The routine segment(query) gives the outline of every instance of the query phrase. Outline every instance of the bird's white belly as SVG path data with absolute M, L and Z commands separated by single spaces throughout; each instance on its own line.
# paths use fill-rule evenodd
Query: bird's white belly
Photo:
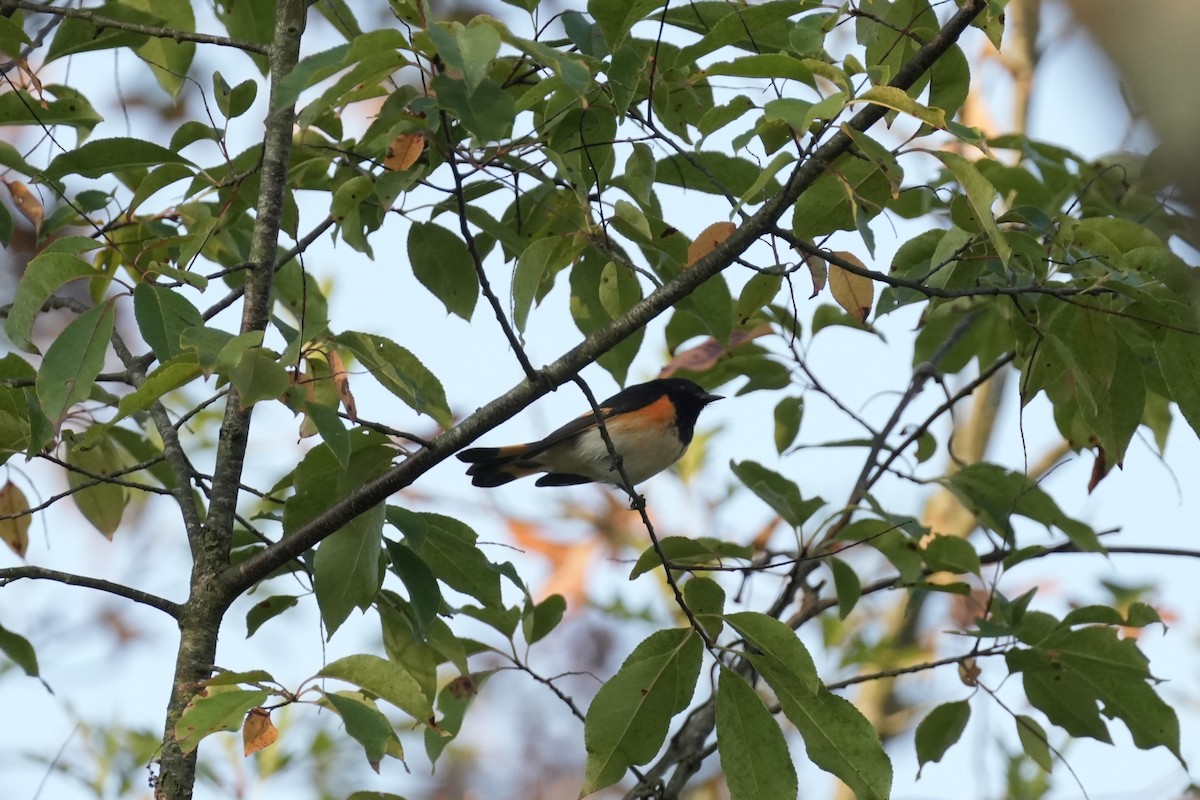
M 636 485 L 672 465 L 682 457 L 687 448 L 672 435 L 664 436 L 662 428 L 656 427 L 636 434 L 625 430 L 612 431 L 610 425 L 610 432 L 630 481 Z M 598 429 L 590 429 L 576 438 L 570 456 L 555 458 L 555 470 L 585 476 L 597 481 L 618 484 L 622 483 L 620 475 L 614 468 L 606 445 Z

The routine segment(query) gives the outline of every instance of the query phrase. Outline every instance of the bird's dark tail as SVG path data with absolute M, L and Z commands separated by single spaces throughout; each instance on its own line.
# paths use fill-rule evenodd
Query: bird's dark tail
M 535 465 L 521 462 L 528 450 L 528 445 L 517 445 L 505 447 L 484 447 L 467 449 L 457 454 L 457 458 L 470 465 L 466 473 L 472 477 L 472 484 L 481 487 L 496 487 L 540 471 Z

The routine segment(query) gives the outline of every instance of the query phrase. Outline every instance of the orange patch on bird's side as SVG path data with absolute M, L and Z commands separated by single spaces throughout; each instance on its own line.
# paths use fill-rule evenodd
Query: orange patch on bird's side
M 675 424 L 676 419 L 675 406 L 669 398 L 664 395 L 651 403 L 629 414 L 619 414 L 606 422 L 606 426 L 611 429 L 635 424 L 641 427 L 666 426 Z

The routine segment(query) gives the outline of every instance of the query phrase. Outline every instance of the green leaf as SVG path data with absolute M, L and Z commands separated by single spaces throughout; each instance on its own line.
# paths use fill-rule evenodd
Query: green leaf
M 150 66 L 160 86 L 172 96 L 178 96 L 184 84 L 194 56 L 195 42 L 179 41 L 164 37 L 148 37 L 144 43 L 135 49 L 136 54 Z M 176 3 L 164 3 L 153 0 L 122 0 L 122 4 L 159 17 L 164 26 L 176 31 L 195 32 L 195 20 L 191 4 L 186 2 Z
M 432 702 L 436 694 L 438 664 L 441 659 L 439 652 L 428 642 L 420 640 L 415 634 L 411 604 L 383 589 L 376 603 L 382 628 L 384 650 L 388 658 L 410 674 L 420 687 L 425 697 Z
M 1120 638 L 1115 628 L 1092 626 L 1075 630 L 1059 627 L 1039 642 L 1034 650 L 1014 650 L 1005 654 L 1012 672 L 1022 672 L 1027 695 L 1031 703 L 1045 713 L 1052 723 L 1059 725 L 1075 736 L 1087 736 L 1109 742 L 1107 729 L 1100 715 L 1101 708 L 1105 716 L 1123 720 L 1138 748 L 1147 749 L 1161 745 L 1183 762 L 1179 746 L 1179 725 L 1175 710 L 1154 691 L 1147 661 L 1134 640 Z
M 524 332 L 532 305 L 546 294 L 552 284 L 553 276 L 570 262 L 582 247 L 575 242 L 574 237 L 552 236 L 534 241 L 520 254 L 512 279 L 512 296 L 514 324 L 520 332 Z
M 781 454 L 790 447 L 798 435 L 804 409 L 804 399 L 800 397 L 785 397 L 776 406 L 774 412 L 774 438 L 777 452 Z
M 439 106 L 455 115 L 473 135 L 484 141 L 496 141 L 509 138 L 517 111 L 513 96 L 488 77 L 472 90 L 468 90 L 466 82 L 453 79 L 442 73 L 433 78 L 432 85 Z
M 731 800 L 762 800 L 766 798 L 792 798 L 797 796 L 798 782 L 787 744 L 779 725 L 764 705 L 760 696 L 743 678 L 722 666 L 716 696 L 716 721 L 717 743 L 722 767 L 727 779 Z
M 350 434 L 339 414 L 336 406 L 326 405 L 311 401 L 306 401 L 303 406 L 305 414 L 309 417 L 323 441 L 341 464 L 348 467 L 352 451 L 352 442 Z
M 656 174 L 658 183 L 712 194 L 723 195 L 727 193 L 736 198 L 743 198 L 760 178 L 763 168 L 749 160 L 712 151 L 702 151 L 686 155 L 674 154 L 660 160 L 657 165 Z M 775 179 L 766 182 L 765 191 L 768 196 L 778 194 L 782 188 Z M 694 160 L 699 166 L 693 165 Z
M 7 91 L 0 94 L 0 125 L 27 125 L 46 126 L 63 124 L 76 128 L 82 139 L 103 119 L 85 98 L 75 90 L 66 86 L 45 85 L 42 90 L 56 100 L 46 100 L 44 96 L 37 96 L 25 91 Z
M 374 600 L 381 584 L 380 561 L 382 529 L 385 517 L 385 504 L 380 503 L 358 516 L 320 543 L 313 564 L 314 588 L 319 608 L 330 639 L 355 607 L 366 609 Z
M 946 151 L 939 151 L 933 154 L 939 158 L 963 188 L 972 210 L 996 251 L 1002 263 L 1006 267 L 1012 255 L 1012 247 L 997 225 L 992 209 L 996 194 L 996 189 L 970 161 L 960 155 Z
M 528 644 L 532 644 L 547 636 L 561 621 L 566 611 L 566 600 L 561 594 L 553 594 L 541 602 L 527 609 L 529 613 L 523 614 L 523 633 Z
M 426 750 L 431 763 L 436 764 L 445 748 L 460 732 L 466 712 L 492 673 L 488 672 L 462 674 L 445 686 L 439 694 L 437 703 L 438 711 L 443 715 L 439 723 L 441 730 L 437 731 L 427 728 L 424 735 Z
M 594 19 L 604 35 L 610 52 L 615 52 L 617 48 L 629 35 L 634 24 L 645 17 L 649 12 L 662 5 L 662 0 L 589 0 L 587 7 L 588 15 Z
M 214 5 L 217 17 L 226 28 L 230 36 L 234 39 L 268 45 L 272 42 L 274 32 L 275 12 L 275 4 L 266 0 L 232 0 Z M 266 75 L 268 63 L 265 55 L 245 53 L 251 57 L 262 72 Z
M 448 586 L 473 597 L 488 606 L 498 607 L 502 605 L 499 574 L 491 563 L 476 546 L 477 536 L 469 526 L 452 517 L 426 512 L 414 512 L 391 505 L 387 510 L 387 521 L 401 531 L 412 548 L 429 566 L 435 575 Z
M 47 62 L 78 53 L 127 47 L 135 49 L 145 43 L 149 36 L 119 27 L 103 27 L 81 18 L 76 17 L 63 19 L 57 29 L 46 55 Z M 119 2 L 109 2 L 99 8 L 99 15 L 106 19 L 142 25 L 162 26 L 162 19 L 158 16 Z
M 434 23 L 426 31 L 438 49 L 438 53 L 446 65 L 462 73 L 468 89 L 473 90 L 485 79 L 492 60 L 497 56 L 502 41 L 499 32 L 486 22 L 486 18 L 481 17 L 468 26 L 457 23 Z
M 241 408 L 246 409 L 261 401 L 277 399 L 286 391 L 291 383 L 288 375 L 277 354 L 262 347 L 253 346 L 239 352 L 236 361 L 227 371 L 227 375 L 238 391 L 238 401 Z
M 917 102 L 903 90 L 896 87 L 877 85 L 850 101 L 850 104 L 866 102 L 902 112 L 918 119 L 935 128 L 942 129 L 946 128 L 946 112 L 940 108 L 925 106 Z
M 572 317 L 579 331 L 587 336 L 615 319 L 610 312 L 612 297 L 617 297 L 620 306 L 626 310 L 642 298 L 642 288 L 632 269 L 616 264 L 610 269 L 608 265 L 613 262 L 595 248 L 587 248 L 570 271 L 570 306 Z M 618 385 L 624 385 L 630 364 L 638 352 L 645 335 L 645 328 L 641 328 L 600 356 L 597 362 L 611 374 Z M 602 292 L 610 301 L 608 308 L 601 299 Z
M 180 337 L 184 329 L 203 325 L 203 319 L 194 305 L 176 291 L 146 283 L 139 283 L 134 290 L 134 306 L 135 318 L 142 336 L 154 351 L 159 360 L 164 362 L 181 354 L 183 349 L 180 343 Z
M 925 561 L 932 569 L 952 572 L 960 574 L 967 573 L 979 575 L 981 567 L 979 556 L 972 545 L 961 537 L 949 535 L 937 535 L 926 544 L 924 550 Z
M 684 601 L 713 640 L 719 637 L 723 628 L 722 614 L 724 610 L 725 593 L 720 584 L 710 578 L 701 576 L 693 576 L 683 586 Z
M 932 710 L 918 726 L 915 735 L 915 742 L 918 761 L 918 778 L 924 765 L 930 762 L 940 762 L 947 750 L 959 740 L 969 720 L 971 712 L 970 705 L 966 700 L 942 704 Z
M 218 686 L 208 686 L 191 698 L 182 713 L 175 727 L 175 735 L 178 744 L 185 754 L 194 751 L 203 738 L 216 731 L 231 731 L 239 729 L 250 710 L 263 704 L 269 695 L 268 691 L 241 689 L 235 686 Z
M 723 541 L 709 537 L 697 537 L 671 536 L 660 539 L 659 543 L 669 563 L 687 566 L 695 565 L 720 564 L 727 558 L 748 559 L 753 555 L 752 549 L 747 546 Z M 629 578 L 631 580 L 660 566 L 661 560 L 652 545 L 643 551 L 631 571 Z
M 836 776 L 850 788 L 860 800 L 885 800 L 891 795 L 892 765 L 874 728 L 853 704 L 821 687 L 815 695 L 799 691 L 794 684 L 784 681 L 776 668 L 762 670 L 763 677 L 775 692 L 787 717 L 799 730 L 804 740 L 809 759 L 819 768 Z M 765 661 L 756 659 L 756 667 Z
M 91 485 L 95 480 L 91 475 L 104 476 L 122 469 L 127 464 L 127 460 L 110 437 L 102 437 L 94 445 L 78 444 L 69 447 L 65 459 L 68 465 L 83 472 L 71 470 L 67 473 L 68 485 L 73 489 L 72 500 L 85 518 L 105 537 L 111 539 L 119 526 L 129 495 L 128 489 L 118 484 L 102 482 Z M 64 435 L 64 439 L 70 446 L 76 437 Z
M 391 747 L 400 749 L 400 742 L 388 719 L 375 707 L 374 703 L 355 693 L 334 693 L 324 692 L 323 697 L 342 719 L 348 734 L 363 747 L 368 762 L 374 771 L 378 773 L 383 758 Z
M 5 323 L 5 330 L 11 341 L 19 348 L 31 353 L 40 352 L 30 339 L 35 318 L 41 311 L 44 304 L 56 291 L 69 282 L 83 278 L 97 277 L 99 273 L 88 263 L 74 255 L 48 251 L 37 256 L 27 266 L 18 285 L 12 306 Z
M 658 630 L 637 646 L 615 675 L 602 686 L 590 705 L 585 722 L 585 744 L 588 756 L 582 796 L 612 785 L 621 779 L 629 766 L 646 764 L 658 751 L 665 739 L 670 720 L 690 704 L 702 664 L 703 646 L 698 635 L 690 629 Z
M 887 176 L 877 163 L 847 155 L 834 162 L 798 199 L 793 209 L 793 231 L 798 238 L 813 240 L 838 230 L 855 230 L 859 220 L 869 220 L 880 212 L 891 196 L 891 184 Z
M 9 659 L 24 671 L 27 676 L 34 677 L 39 677 L 39 670 L 35 651 L 32 645 L 26 638 L 7 629 L 0 625 L 0 651 Z
M 840 619 L 845 619 L 853 609 L 861 597 L 861 583 L 856 572 L 842 560 L 831 556 L 828 560 L 834 580 L 835 592 L 837 597 Z
M 410 674 L 392 661 L 369 654 L 359 654 L 340 658 L 324 667 L 315 677 L 334 678 L 350 683 L 379 698 L 385 700 L 419 721 L 427 725 L 433 723 L 433 708 L 416 681 Z
M 779 474 L 753 461 L 743 461 L 731 463 L 731 469 L 741 482 L 745 485 L 793 527 L 799 528 L 819 509 L 825 504 L 819 497 L 804 501 L 796 484 Z
M 333 338 L 336 343 L 343 346 L 355 356 L 379 383 L 419 413 L 429 414 L 441 427 L 450 428 L 453 423 L 453 416 L 449 409 L 441 382 L 411 352 L 384 337 L 349 330 Z
M 193 380 L 201 374 L 201 370 L 195 359 L 194 354 L 189 352 L 163 364 L 149 374 L 135 391 L 121 397 L 116 414 L 107 423 L 90 426 L 83 440 L 84 446 L 90 446 L 96 443 L 100 437 L 110 432 L 116 423 L 132 415 L 148 410 L 168 393 L 177 389 Z
M 48 349 L 36 379 L 36 392 L 43 411 L 56 432 L 73 406 L 90 397 L 96 377 L 102 368 L 115 322 L 115 305 L 111 301 L 91 308 L 70 322 Z
M 813 696 L 823 688 L 811 656 L 794 631 L 785 624 L 774 618 L 760 612 L 739 612 L 725 615 L 726 620 L 759 653 L 750 655 L 751 659 L 764 675 L 770 672 L 776 682 L 789 687 L 789 691 L 800 692 Z M 779 689 L 772 683 L 778 694 Z
M 1167 331 L 1155 344 L 1154 352 L 1160 373 L 1170 393 L 1170 398 L 1177 403 L 1181 414 L 1195 432 L 1200 435 L 1200 337 L 1180 331 Z
M 123 170 L 139 167 L 148 167 L 171 163 L 195 166 L 192 162 L 166 147 L 139 139 L 124 137 L 97 140 L 61 154 L 53 159 L 45 171 L 47 177 L 55 179 L 72 174 L 93 178 L 99 178 Z
M 246 621 L 247 630 L 246 637 L 250 637 L 266 622 L 298 604 L 299 598 L 295 596 L 285 595 L 275 595 L 258 602 L 247 612 Z
M 407 590 L 409 603 L 412 609 L 412 619 L 416 636 L 424 641 L 428 629 L 442 609 L 443 600 L 436 576 L 429 566 L 410 548 L 402 543 L 384 539 L 389 554 L 392 568 Z
M 1026 754 L 1045 771 L 1050 772 L 1053 766 L 1053 760 L 1046 733 L 1040 724 L 1031 717 L 1022 714 L 1016 716 L 1015 720 L 1019 739 Z
M 1065 515 L 1050 496 L 1026 476 L 993 464 L 982 463 L 967 466 L 945 480 L 943 484 L 973 513 L 979 516 L 982 524 L 1000 533 L 1011 543 L 1014 536 L 1010 520 L 1013 515 L 1025 516 L 1046 526 L 1058 528 L 1080 549 L 1091 552 L 1104 552 L 1096 533 L 1088 526 Z
M 408 239 L 408 255 L 414 274 L 421 283 L 445 305 L 447 312 L 456 314 L 465 320 L 470 320 L 477 301 L 479 290 L 473 259 L 465 243 L 450 231 L 433 223 L 415 223 L 410 227 Z

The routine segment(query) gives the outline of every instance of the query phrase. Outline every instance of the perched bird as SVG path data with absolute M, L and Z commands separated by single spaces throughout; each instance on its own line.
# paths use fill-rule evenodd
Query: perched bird
M 708 393 L 693 381 L 668 377 L 629 387 L 599 404 L 605 427 L 622 461 L 623 468 L 634 485 L 662 471 L 680 459 L 692 440 L 696 421 L 704 406 L 722 397 Z M 537 480 L 537 486 L 562 486 L 598 482 L 620 485 L 622 480 L 611 459 L 593 411 L 589 411 L 538 441 L 513 446 L 470 448 L 459 453 L 457 458 L 472 465 L 467 470 L 475 486 L 494 487 L 536 473 L 547 473 Z

